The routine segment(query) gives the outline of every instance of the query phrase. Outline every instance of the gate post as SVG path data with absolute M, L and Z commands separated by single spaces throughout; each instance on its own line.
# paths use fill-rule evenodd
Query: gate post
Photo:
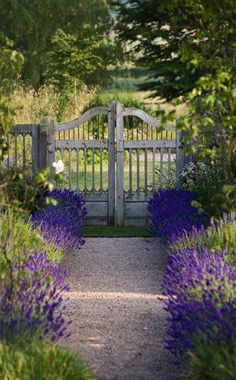
M 177 187 L 180 188 L 182 187 L 182 179 L 180 178 L 180 174 L 181 174 L 186 164 L 187 165 L 190 161 L 191 163 L 191 156 L 186 154 L 185 154 L 184 150 L 185 146 L 184 142 L 182 140 L 184 136 L 184 132 L 182 131 L 177 131 L 176 134 L 176 171 Z
M 38 140 L 39 146 L 39 160 L 38 158 L 39 165 L 39 169 L 43 169 L 49 166 L 51 173 L 53 169 L 52 164 L 55 159 L 55 124 L 53 120 L 49 117 L 43 117 L 39 126 L 39 136 Z
M 116 120 L 115 116 L 116 106 L 115 100 L 109 104 L 108 109 L 108 225 L 115 225 L 115 124 Z
M 124 122 L 123 117 L 123 107 L 121 103 L 117 102 L 116 103 L 116 123 L 117 157 L 117 211 L 117 222 L 118 226 L 123 226 L 124 224 L 124 151 L 123 130 L 124 125 L 123 127 Z

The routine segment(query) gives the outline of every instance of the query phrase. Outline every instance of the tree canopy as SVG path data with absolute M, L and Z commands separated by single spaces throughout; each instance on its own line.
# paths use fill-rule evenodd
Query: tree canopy
M 236 32 L 236 0 L 145 0 L 141 1 L 135 0 L 123 1 L 119 0 L 117 8 L 118 14 L 117 28 L 121 41 L 129 42 L 131 54 L 138 64 L 149 68 L 151 81 L 144 85 L 144 89 L 155 90 L 157 96 L 171 100 L 177 96 L 184 95 L 193 89 L 200 78 L 209 73 L 214 77 L 220 68 L 232 71 L 230 75 L 235 74 L 235 60 L 236 54 L 235 50 Z
M 97 67 L 97 75 L 93 72 L 93 81 L 98 80 L 102 75 L 101 71 L 107 71 L 110 63 L 115 61 L 116 50 L 111 38 L 111 29 L 113 22 L 109 0 L 39 0 L 27 0 L 23 2 L 19 0 L 2 0 L 0 3 L 0 31 L 6 35 L 10 40 L 14 41 L 16 49 L 20 51 L 25 57 L 25 61 L 22 73 L 23 79 L 36 88 L 40 86 L 51 78 L 52 71 L 46 69 L 46 65 L 51 64 L 48 59 L 57 57 L 62 48 L 59 44 L 59 37 L 62 42 L 62 32 L 65 43 L 66 36 L 74 41 L 70 45 L 73 51 L 69 52 L 67 45 L 66 50 L 67 57 L 71 54 L 74 58 L 74 49 L 77 49 L 77 54 L 80 54 L 80 62 L 85 55 L 88 62 L 94 61 L 95 56 L 103 63 Z M 58 62 L 57 72 L 61 70 L 62 58 Z M 52 65 L 55 70 L 55 62 Z M 63 51 L 63 56 L 65 56 L 65 51 Z M 88 70 L 88 75 L 91 71 L 92 70 Z

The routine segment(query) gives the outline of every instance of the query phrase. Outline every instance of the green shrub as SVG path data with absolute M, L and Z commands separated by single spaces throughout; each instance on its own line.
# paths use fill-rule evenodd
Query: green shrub
M 234 215 L 230 216 L 225 216 L 218 222 L 212 221 L 211 225 L 207 229 L 195 230 L 190 234 L 186 234 L 182 236 L 181 240 L 175 242 L 171 247 L 171 251 L 176 251 L 181 249 L 185 249 L 194 248 L 202 249 L 206 247 L 213 252 L 228 250 L 232 258 L 236 260 L 236 220 Z
M 236 376 L 236 341 L 235 339 L 232 343 L 227 343 L 215 344 L 216 343 L 198 345 L 194 352 L 190 352 L 189 369 L 186 375 L 186 379 L 191 380 L 235 380 Z
M 93 378 L 90 372 L 76 354 L 60 348 L 55 345 L 51 346 L 45 345 L 43 342 L 34 340 L 30 343 L 10 343 L 0 342 L 0 376 L 1 380 L 64 380 L 90 380 Z
M 219 153 L 212 157 L 199 158 L 195 164 L 191 163 L 185 167 L 181 175 L 184 188 L 196 194 L 201 207 L 211 215 L 219 216 L 220 215 L 228 210 L 224 208 L 224 203 L 219 200 L 224 185 L 232 182 L 232 174 L 229 168 L 229 164 L 223 154 Z
M 83 111 L 84 112 L 91 108 L 99 106 L 108 106 L 113 100 L 118 101 L 124 105 L 126 107 L 133 107 L 142 109 L 148 113 L 151 113 L 152 111 L 150 107 L 147 107 L 143 101 L 137 97 L 129 93 L 111 92 L 103 92 L 95 95 L 85 107 Z
M 13 262 L 21 267 L 27 259 L 36 251 L 40 252 L 45 252 L 51 261 L 60 261 L 62 258 L 62 252 L 52 244 L 47 243 L 31 223 L 25 219 L 25 217 L 20 214 L 16 214 L 12 208 L 8 208 L 8 210 L 0 213 L 0 269 L 3 270 L 8 262 Z

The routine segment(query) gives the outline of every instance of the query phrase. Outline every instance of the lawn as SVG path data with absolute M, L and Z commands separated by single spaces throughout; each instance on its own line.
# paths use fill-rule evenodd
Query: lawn
M 94 164 L 94 180 L 93 177 L 93 170 L 91 162 L 90 164 L 87 164 L 86 171 L 86 185 L 87 189 L 91 190 L 93 186 L 93 179 L 94 181 L 95 190 L 99 190 L 101 187 L 100 164 Z M 107 190 L 108 186 L 108 163 L 104 162 L 102 166 L 102 186 L 103 190 Z M 124 166 L 124 190 L 128 191 L 130 187 L 129 164 L 126 160 Z M 147 182 L 148 188 L 152 188 L 153 174 L 153 166 L 152 161 L 148 161 L 147 166 Z M 132 189 L 137 189 L 137 163 L 133 160 L 132 167 Z M 140 161 L 140 187 L 143 188 L 145 187 L 145 172 L 144 161 Z M 85 187 L 85 174 L 84 170 L 79 170 L 79 188 L 82 189 Z M 77 186 L 77 175 L 76 171 L 71 171 L 71 188 L 75 190 Z M 63 177 L 63 185 L 69 184 L 69 172 L 65 170 Z M 168 170 L 168 163 L 163 160 L 163 169 L 164 177 L 166 177 Z M 171 161 L 171 172 L 175 171 L 175 161 Z M 159 177 L 156 173 L 156 187 L 160 186 L 159 185 Z M 155 165 L 156 171 L 160 169 L 160 161 Z

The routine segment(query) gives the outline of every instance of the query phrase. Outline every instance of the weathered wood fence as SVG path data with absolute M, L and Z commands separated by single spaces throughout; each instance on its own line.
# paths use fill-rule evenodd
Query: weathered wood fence
M 114 101 L 106 107 L 96 107 L 89 110 L 78 118 L 69 122 L 56 124 L 50 117 L 44 117 L 39 124 L 17 125 L 12 128 L 12 136 L 10 146 L 10 152 L 7 162 L 8 167 L 20 168 L 34 172 L 47 166 L 52 167 L 53 160 L 62 159 L 65 165 L 65 171 L 63 175 L 63 186 L 83 194 L 87 202 L 88 212 L 87 224 L 115 225 L 146 225 L 148 218 L 146 209 L 148 200 L 153 191 L 164 186 L 166 179 L 175 176 L 179 182 L 179 175 L 188 159 L 184 154 L 181 142 L 182 133 L 176 131 L 171 124 L 165 126 L 165 130 L 160 130 L 161 122 L 139 109 L 133 108 L 126 108 L 118 102 Z

